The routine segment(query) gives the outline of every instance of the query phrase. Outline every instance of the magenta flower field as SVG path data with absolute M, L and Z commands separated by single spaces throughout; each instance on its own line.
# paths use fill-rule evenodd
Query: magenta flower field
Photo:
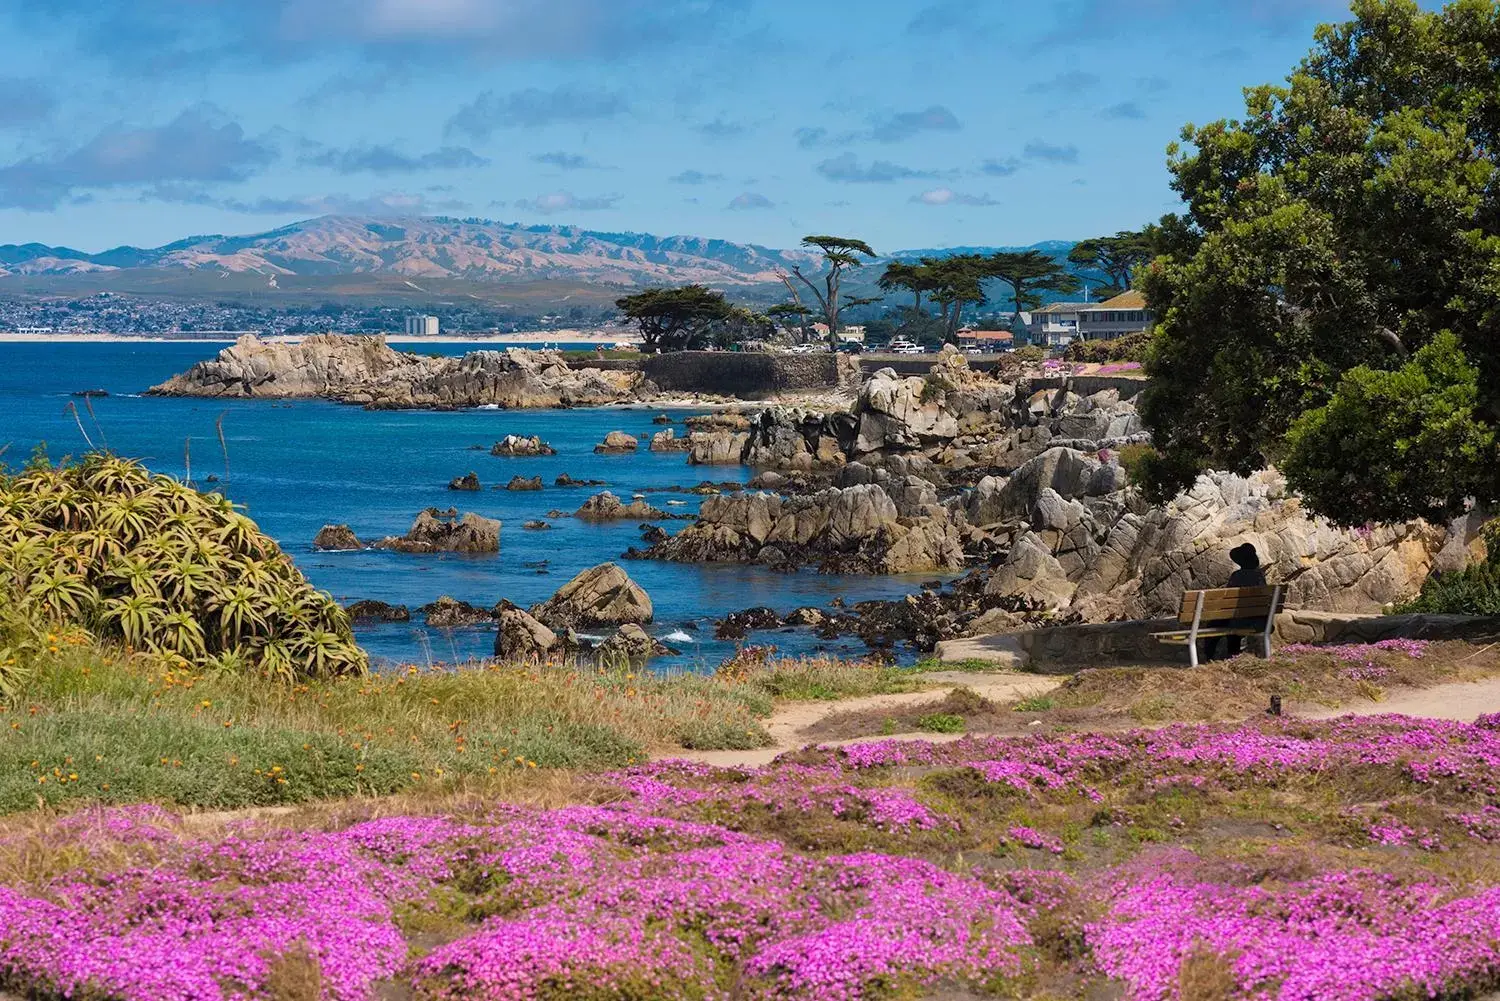
M 324 830 L 245 825 L 205 838 L 172 815 L 146 807 L 72 814 L 49 833 L 45 864 L 18 865 L 28 850 L 19 833 L 0 845 L 16 882 L 0 891 L 0 986 L 29 997 L 178 1001 L 218 999 L 811 999 L 1082 996 L 1095 984 L 1137 1001 L 1234 997 L 1313 1001 L 1474 997 L 1500 982 L 1500 732 L 1491 719 L 1472 725 L 1380 717 L 1319 723 L 1269 720 L 1257 726 L 1181 726 L 1122 734 L 973 739 L 944 744 L 886 742 L 798 752 L 759 770 L 720 770 L 670 761 L 579 781 L 579 805 L 548 809 L 496 804 L 459 815 L 384 817 Z

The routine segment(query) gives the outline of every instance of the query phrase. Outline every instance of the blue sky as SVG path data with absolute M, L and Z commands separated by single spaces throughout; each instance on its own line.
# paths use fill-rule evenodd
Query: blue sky
M 0 9 L 0 244 L 35 240 L 95 251 L 123 243 L 153 245 L 196 233 L 252 233 L 325 212 L 473 215 L 501 220 L 707 236 L 787 247 L 811 231 L 863 236 L 879 250 L 1080 238 L 1144 224 L 1174 207 L 1163 152 L 1183 124 L 1236 115 L 1242 86 L 1282 79 L 1309 47 L 1314 24 L 1346 13 L 1338 0 L 625 0 L 20 0 Z

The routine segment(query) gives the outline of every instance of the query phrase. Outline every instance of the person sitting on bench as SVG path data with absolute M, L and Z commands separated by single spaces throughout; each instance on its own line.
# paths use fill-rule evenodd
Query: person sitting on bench
M 1250 543 L 1244 543 L 1231 550 L 1229 556 L 1238 568 L 1230 574 L 1226 588 L 1266 586 L 1267 582 L 1265 573 L 1260 564 L 1257 549 Z M 1218 646 L 1221 641 L 1225 642 L 1226 659 L 1238 655 L 1242 648 L 1242 637 L 1237 635 L 1205 637 L 1202 641 L 1202 660 L 1206 662 L 1218 659 Z M 1257 627 L 1261 625 L 1261 620 L 1232 620 L 1228 625 L 1235 626 Z

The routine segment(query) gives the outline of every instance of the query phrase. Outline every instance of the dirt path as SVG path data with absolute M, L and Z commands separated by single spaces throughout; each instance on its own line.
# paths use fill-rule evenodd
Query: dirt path
M 1300 711 L 1296 714 L 1306 718 L 1323 719 L 1347 715 L 1371 715 L 1391 713 L 1420 717 L 1471 722 L 1481 714 L 1500 712 L 1500 678 L 1490 678 L 1474 682 L 1462 682 L 1443 684 L 1421 689 L 1409 689 L 1393 693 L 1383 700 L 1352 702 L 1338 708 Z
M 774 742 L 772 746 L 750 750 L 688 751 L 666 753 L 661 757 L 696 761 L 723 767 L 759 766 L 769 762 L 782 753 L 799 748 L 808 742 L 798 737 L 802 730 L 836 713 L 876 711 L 910 707 L 943 700 L 953 688 L 964 685 L 990 701 L 1002 702 L 1044 694 L 1062 683 L 1064 677 L 990 672 L 940 671 L 924 676 L 936 686 L 928 691 L 871 696 L 831 701 L 790 703 L 777 709 L 765 726 Z M 879 737 L 865 737 L 844 741 L 821 742 L 833 745 L 883 739 L 944 741 L 958 739 L 962 734 L 949 735 L 920 732 Z
M 661 757 L 696 761 L 722 767 L 753 767 L 766 764 L 779 755 L 811 742 L 800 736 L 804 730 L 834 714 L 889 710 L 941 701 L 954 687 L 967 686 L 991 701 L 1002 702 L 1044 694 L 1062 683 L 1067 678 L 1011 673 L 949 672 L 927 674 L 935 688 L 922 692 L 873 696 L 833 701 L 792 703 L 776 709 L 766 726 L 774 744 L 753 750 L 689 751 L 663 753 Z M 1312 719 L 1390 714 L 1471 722 L 1480 714 L 1500 712 L 1500 677 L 1474 682 L 1461 682 L 1396 692 L 1380 702 L 1362 700 L 1334 709 L 1296 707 L 1292 715 Z M 917 732 L 816 742 L 830 746 L 884 739 L 944 742 L 959 739 L 964 735 Z

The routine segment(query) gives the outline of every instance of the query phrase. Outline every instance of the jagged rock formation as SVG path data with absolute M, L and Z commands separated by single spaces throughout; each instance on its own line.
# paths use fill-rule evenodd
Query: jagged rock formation
M 650 440 L 649 449 L 654 452 L 687 451 L 690 447 L 690 438 L 677 436 L 674 429 L 669 427 L 652 435 Z
M 891 495 L 876 484 L 865 484 L 842 488 L 831 488 L 809 496 L 785 497 L 762 493 L 714 497 L 704 502 L 697 522 L 639 556 L 683 562 L 759 562 L 774 566 L 817 565 L 826 570 L 841 572 L 899 573 L 961 568 L 964 562 L 963 541 L 957 525 L 941 506 L 923 504 L 902 515 Z
M 541 476 L 535 476 L 529 478 L 517 475 L 508 482 L 505 489 L 509 491 L 539 491 L 545 488 Z
M 631 399 L 642 378 L 636 373 L 571 368 L 557 352 L 511 349 L 474 351 L 459 357 L 426 357 L 394 350 L 381 336 L 312 335 L 295 344 L 263 341 L 249 334 L 211 359 L 149 390 L 152 394 L 180 396 L 290 398 L 318 397 L 375 408 L 422 408 L 443 409 L 491 405 L 513 408 L 601 405 Z
M 364 548 L 362 543 L 348 525 L 324 525 L 315 536 L 312 543 L 314 549 L 325 551 L 341 551 L 356 550 Z
M 652 622 L 653 608 L 649 596 L 615 563 L 605 563 L 581 572 L 561 588 L 548 600 L 532 607 L 529 615 L 553 629 L 585 627 L 616 626 L 631 623 L 640 625 Z
M 513 434 L 508 434 L 490 448 L 490 454 L 499 457 L 532 457 L 557 455 L 556 450 L 538 436 L 524 436 Z
M 480 482 L 475 472 L 470 471 L 464 475 L 451 480 L 448 485 L 448 489 L 454 491 L 478 491 L 482 489 Z
M 428 508 L 419 514 L 410 529 L 404 536 L 384 538 L 374 543 L 374 547 L 410 553 L 429 553 L 443 551 L 478 554 L 498 552 L 501 522 L 472 513 L 459 514 L 454 508 L 444 512 L 434 508 Z

